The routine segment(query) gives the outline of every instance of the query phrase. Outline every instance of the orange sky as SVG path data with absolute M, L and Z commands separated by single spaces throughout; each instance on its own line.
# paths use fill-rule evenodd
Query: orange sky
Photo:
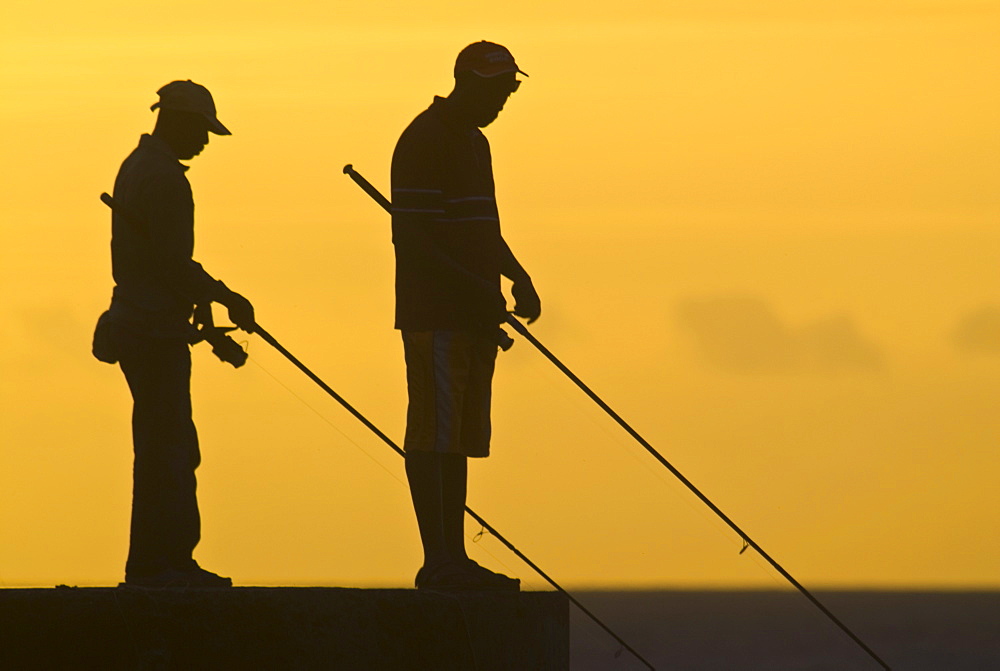
M 698 10 L 671 9 L 667 3 L 506 3 L 503 15 L 453 2 L 406 3 L 172 3 L 175 12 L 100 0 L 7 7 L 0 33 L 3 138 L 0 356 L 0 585 L 111 584 L 120 580 L 126 550 L 131 461 L 128 392 L 120 372 L 89 357 L 89 333 L 110 296 L 109 217 L 97 195 L 111 188 L 118 165 L 152 123 L 156 88 L 173 79 L 190 78 L 211 88 L 231 137 L 215 138 L 189 171 L 197 202 L 197 260 L 256 303 L 260 323 L 392 437 L 402 437 L 405 399 L 401 346 L 392 328 L 392 256 L 387 217 L 339 172 L 349 162 L 385 190 L 391 150 L 402 128 L 438 94 L 448 93 L 453 56 L 467 43 L 486 38 L 507 44 L 530 76 L 487 135 L 491 140 L 505 235 L 543 294 L 544 314 L 531 330 L 807 586 L 999 586 L 1000 566 L 995 480 L 1000 468 L 1000 92 L 1000 2 L 839 2 L 835 8 L 805 9 L 795 1 L 701 2 Z M 236 372 L 196 347 L 193 391 L 204 458 L 199 474 L 204 530 L 198 560 L 243 584 L 409 585 L 420 554 L 399 459 L 256 337 L 250 341 L 251 364 Z M 781 585 L 729 532 L 523 341 L 500 358 L 495 385 L 494 457 L 473 467 L 470 504 L 555 577 L 568 585 Z M 475 545 L 478 560 L 544 586 L 493 540 Z

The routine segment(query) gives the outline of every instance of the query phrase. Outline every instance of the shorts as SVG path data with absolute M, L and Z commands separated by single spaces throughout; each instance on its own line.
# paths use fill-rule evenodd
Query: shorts
M 465 331 L 415 331 L 403 330 L 402 335 L 407 375 L 408 403 L 404 450 L 457 454 L 469 457 L 488 457 L 491 432 L 490 412 L 492 380 L 498 348 L 494 334 Z

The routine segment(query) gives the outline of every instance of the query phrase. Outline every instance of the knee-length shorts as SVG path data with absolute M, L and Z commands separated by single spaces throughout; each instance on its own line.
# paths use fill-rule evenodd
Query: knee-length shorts
M 467 331 L 404 331 L 402 335 L 407 375 L 408 403 L 404 450 L 458 454 L 470 457 L 485 457 L 489 455 L 491 429 L 490 414 L 492 381 L 497 353 L 496 339 L 492 334 Z

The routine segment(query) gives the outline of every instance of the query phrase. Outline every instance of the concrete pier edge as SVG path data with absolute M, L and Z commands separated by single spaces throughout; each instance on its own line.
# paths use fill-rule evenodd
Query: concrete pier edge
M 80 588 L 63 586 L 52 589 L 0 589 L 0 669 L 337 669 L 502 671 L 508 669 L 557 671 L 569 669 L 569 603 L 560 592 L 482 593 L 448 593 L 398 589 L 365 589 L 322 587 L 236 587 L 228 589 L 184 589 Z

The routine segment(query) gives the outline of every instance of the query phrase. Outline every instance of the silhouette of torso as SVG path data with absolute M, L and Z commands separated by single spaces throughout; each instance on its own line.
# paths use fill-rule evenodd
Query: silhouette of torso
M 152 135 L 142 135 L 139 145 L 124 161 L 115 182 L 114 197 L 128 217 L 117 211 L 112 216 L 112 268 L 115 285 L 110 316 L 115 322 L 146 334 L 167 337 L 189 337 L 189 322 L 194 304 L 211 289 L 215 281 L 192 257 L 194 242 L 194 204 L 190 185 L 185 174 L 187 168 L 179 162 L 165 142 Z
M 496 306 L 483 298 L 487 292 L 427 257 L 426 249 L 415 243 L 414 234 L 422 236 L 463 268 L 499 291 L 502 240 L 496 200 L 489 143 L 481 131 L 454 114 L 447 99 L 435 98 L 431 107 L 419 115 L 402 134 L 394 151 L 392 165 L 393 240 L 396 254 L 396 328 L 410 330 L 464 330 L 496 327 Z

